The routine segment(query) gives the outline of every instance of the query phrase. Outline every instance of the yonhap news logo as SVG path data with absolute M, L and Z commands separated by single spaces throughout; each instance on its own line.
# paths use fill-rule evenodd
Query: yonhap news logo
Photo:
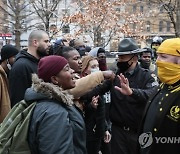
M 152 146 L 150 145 L 154 142 L 157 144 L 180 144 L 180 137 L 154 137 L 153 139 L 152 134 L 151 132 L 145 132 L 147 133 L 143 133 L 140 135 L 138 140 L 141 147 L 142 148 L 146 148 L 150 146 Z
M 141 147 L 141 148 L 145 148 L 150 146 L 153 142 L 153 140 L 152 133 L 150 132 L 146 132 L 148 133 L 142 133 L 139 137 L 139 143 Z

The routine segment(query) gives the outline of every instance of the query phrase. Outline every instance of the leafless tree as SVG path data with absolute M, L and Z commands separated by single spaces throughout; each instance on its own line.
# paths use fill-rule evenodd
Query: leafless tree
M 168 16 L 173 26 L 175 32 L 175 36 L 178 37 L 180 37 L 180 0 L 149 0 L 150 3 L 154 4 L 154 6 L 159 7 L 163 7 L 165 11 L 165 12 Z
M 138 33 L 142 24 L 141 16 L 143 15 L 138 12 L 136 14 L 132 14 L 127 11 L 123 10 L 130 4 L 134 3 L 130 0 L 123 1 L 115 0 L 111 1 L 107 0 L 96 0 L 92 1 L 86 0 L 82 0 L 80 1 L 76 1 L 76 6 L 78 7 L 75 12 L 68 17 L 67 15 L 66 18 L 68 22 L 69 20 L 72 24 L 76 24 L 80 26 L 76 33 L 78 37 L 78 35 L 87 34 L 92 38 L 94 45 L 95 46 L 107 46 L 111 40 L 115 38 L 118 39 L 121 37 L 129 37 L 134 35 Z M 133 23 L 134 24 L 139 25 L 138 27 L 132 28 Z
M 60 0 L 31 0 L 31 3 L 35 11 L 37 16 L 41 19 L 43 26 L 44 24 L 45 30 L 48 34 L 50 30 L 51 19 L 56 18 L 58 18 L 57 10 L 58 4 L 62 1 Z
M 33 13 L 30 9 L 29 11 L 29 6 L 30 4 L 25 0 L 2 0 L 2 2 L 0 6 L 0 11 L 6 14 L 7 16 L 6 21 L 7 25 L 6 25 L 12 32 L 15 36 L 15 41 L 16 47 L 20 49 L 20 37 L 23 32 L 28 30 L 31 27 L 26 25 L 29 21 L 28 17 Z

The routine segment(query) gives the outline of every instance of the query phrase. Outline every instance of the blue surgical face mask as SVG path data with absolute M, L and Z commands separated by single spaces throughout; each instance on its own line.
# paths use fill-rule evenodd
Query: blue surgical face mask
M 91 73 L 99 71 L 99 67 L 95 67 L 97 68 L 91 68 Z

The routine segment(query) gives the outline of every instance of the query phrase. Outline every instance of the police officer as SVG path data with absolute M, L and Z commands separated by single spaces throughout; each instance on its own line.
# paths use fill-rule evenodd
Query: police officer
M 152 51 L 152 55 L 153 61 L 156 61 L 157 57 L 157 53 L 156 52 L 163 41 L 163 38 L 158 36 L 155 36 L 152 40 L 151 46 L 153 53 Z
M 112 133 L 111 150 L 112 154 L 134 154 L 136 148 L 138 136 L 138 130 L 142 116 L 142 114 L 149 96 L 153 93 L 155 84 L 154 83 L 155 81 L 148 70 L 141 68 L 138 63 L 138 54 L 143 51 L 138 48 L 137 44 L 133 39 L 129 38 L 125 38 L 119 43 L 118 52 L 118 56 L 117 65 L 118 69 L 117 73 L 119 75 L 112 81 L 107 81 L 103 84 L 98 86 L 91 92 L 87 94 L 90 98 L 95 95 L 102 94 L 110 89 L 111 94 L 110 117 L 112 124 Z
M 136 148 L 137 140 L 137 133 L 144 108 L 149 97 L 152 93 L 155 80 L 151 75 L 149 71 L 140 67 L 138 64 L 138 54 L 143 51 L 138 48 L 137 44 L 134 40 L 130 38 L 126 38 L 120 42 L 118 49 L 119 52 L 117 65 L 118 67 L 118 74 L 121 73 L 115 80 L 113 84 L 116 87 L 111 90 L 112 96 L 112 102 L 110 110 L 110 116 L 112 123 L 112 154 L 122 153 L 123 154 L 133 154 Z
M 174 38 L 172 39 L 168 39 L 163 42 L 158 49 L 157 53 L 158 55 L 157 61 L 158 73 L 158 77 L 162 83 L 157 89 L 154 95 L 147 104 L 141 127 L 141 130 L 139 140 L 141 147 L 138 152 L 142 154 L 171 154 L 169 153 L 176 154 L 180 154 L 180 96 L 180 38 Z

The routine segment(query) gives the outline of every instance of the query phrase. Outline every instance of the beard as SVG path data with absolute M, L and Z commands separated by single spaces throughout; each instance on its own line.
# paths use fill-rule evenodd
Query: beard
M 42 57 L 50 55 L 49 54 L 49 53 L 48 49 L 42 48 L 44 47 L 39 46 L 36 51 L 39 57 Z

